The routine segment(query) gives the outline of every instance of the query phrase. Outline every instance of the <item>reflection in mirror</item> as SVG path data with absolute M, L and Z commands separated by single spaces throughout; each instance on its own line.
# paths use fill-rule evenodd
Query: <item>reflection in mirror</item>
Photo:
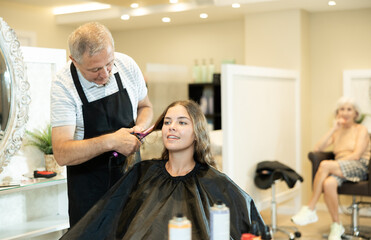
M 10 159 L 20 148 L 22 144 L 22 138 L 25 131 L 25 127 L 28 117 L 28 107 L 30 100 L 30 98 L 28 94 L 29 84 L 25 75 L 25 69 L 22 54 L 20 49 L 20 45 L 15 33 L 1 17 L 0 19 L 0 90 L 0 158 L 0 173 L 2 172 L 4 167 L 9 163 Z
M 6 65 L 5 59 L 3 54 L 1 50 L 0 52 L 0 104 L 0 139 L 2 139 L 8 120 L 10 108 L 10 78 L 9 71 Z

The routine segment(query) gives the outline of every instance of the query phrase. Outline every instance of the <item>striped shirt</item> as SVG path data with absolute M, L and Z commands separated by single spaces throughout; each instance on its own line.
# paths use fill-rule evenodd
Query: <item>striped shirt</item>
M 115 61 L 110 78 L 107 84 L 103 85 L 98 85 L 92 82 L 87 81 L 77 69 L 78 76 L 87 99 L 90 102 L 100 99 L 118 92 L 118 86 L 114 74 L 119 72 L 123 86 L 127 91 L 132 105 L 134 122 L 137 117 L 137 112 L 138 102 L 144 99 L 147 94 L 147 90 L 143 76 L 138 66 L 132 58 L 124 54 L 115 52 Z M 51 123 L 52 127 L 63 126 L 75 126 L 74 140 L 82 140 L 84 136 L 84 128 L 82 110 L 82 103 L 75 86 L 71 75 L 70 68 L 71 61 L 69 61 L 63 69 L 57 73 L 52 82 L 51 89 Z

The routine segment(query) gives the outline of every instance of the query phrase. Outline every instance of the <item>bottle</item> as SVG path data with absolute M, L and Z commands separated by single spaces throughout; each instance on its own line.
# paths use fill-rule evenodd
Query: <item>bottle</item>
M 198 63 L 197 59 L 195 59 L 194 64 L 192 71 L 192 75 L 193 75 L 192 77 L 194 82 L 197 83 L 201 82 L 200 69 L 200 67 Z
M 220 201 L 217 201 L 210 209 L 210 224 L 211 240 L 229 240 L 230 238 L 230 216 L 229 209 L 225 204 Z
M 201 82 L 206 83 L 207 81 L 207 73 L 208 75 L 206 61 L 205 59 L 202 60 L 201 71 Z
M 205 115 L 208 114 L 208 102 L 207 98 L 204 93 L 203 94 L 200 99 L 200 108 L 204 115 L 205 113 Z
M 168 228 L 169 240 L 191 240 L 192 235 L 191 232 L 191 223 L 183 214 L 179 213 L 169 221 Z
M 213 60 L 211 57 L 208 67 L 208 77 L 207 81 L 211 83 L 212 81 L 213 83 L 213 75 L 215 71 L 215 66 L 213 62 Z

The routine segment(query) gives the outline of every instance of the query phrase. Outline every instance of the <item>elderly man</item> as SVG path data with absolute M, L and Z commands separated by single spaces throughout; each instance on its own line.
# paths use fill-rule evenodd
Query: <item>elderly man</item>
M 115 52 L 113 39 L 109 30 L 104 26 L 94 21 L 81 26 L 71 33 L 68 40 L 71 61 L 58 73 L 52 83 L 51 96 L 51 108 L 52 140 L 54 155 L 58 164 L 67 166 L 69 209 L 70 226 L 73 226 L 105 193 L 123 174 L 123 170 L 126 163 L 126 157 L 139 150 L 141 143 L 132 133 L 143 131 L 151 123 L 153 115 L 152 105 L 147 95 L 147 89 L 142 73 L 133 59 L 125 54 Z M 114 152 L 119 153 L 119 157 L 112 157 Z

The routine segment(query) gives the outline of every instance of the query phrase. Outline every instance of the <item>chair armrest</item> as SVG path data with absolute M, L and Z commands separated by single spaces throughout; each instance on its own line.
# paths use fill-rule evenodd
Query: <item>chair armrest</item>
M 335 156 L 333 152 L 309 152 L 308 155 L 309 160 L 312 162 L 312 182 L 314 179 L 314 177 L 317 171 L 321 161 L 323 160 L 327 160 L 334 159 Z

